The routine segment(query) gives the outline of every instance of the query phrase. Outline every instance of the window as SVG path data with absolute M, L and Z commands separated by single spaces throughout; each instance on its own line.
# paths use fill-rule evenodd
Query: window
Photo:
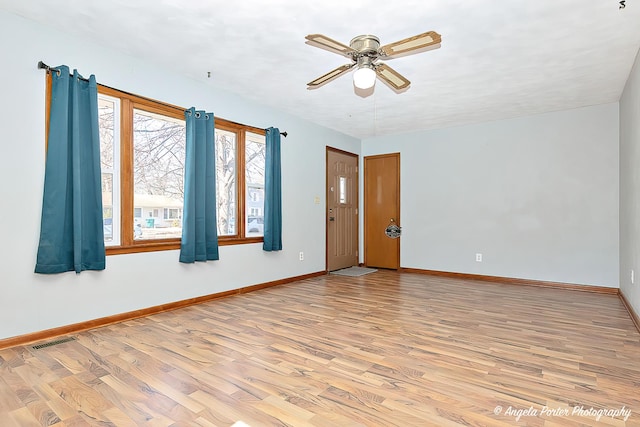
M 119 240 L 116 237 L 119 231 L 119 221 L 114 225 L 114 206 L 119 206 L 118 193 L 114 193 L 114 188 L 119 188 L 119 177 L 116 173 L 114 159 L 117 159 L 119 155 L 119 134 L 115 132 L 119 125 L 119 116 L 116 114 L 119 110 L 119 100 L 107 97 L 102 97 L 98 102 L 100 145 L 102 180 L 103 222 L 104 237 L 106 245 L 113 244 Z M 51 82 L 48 78 L 46 82 Z
M 233 238 L 237 238 L 243 234 L 247 238 L 263 236 L 263 226 L 256 227 L 251 221 L 257 221 L 252 214 L 257 209 L 262 213 L 264 206 L 264 178 L 266 149 L 264 132 L 258 134 L 255 129 L 222 120 L 216 118 L 215 132 L 217 213 L 218 219 L 218 233 L 220 237 L 227 236 Z M 246 212 L 239 222 L 237 212 Z M 255 197 L 250 194 L 258 192 Z M 237 165 L 245 165 L 239 169 Z M 242 230 L 237 226 L 242 224 Z
M 237 146 L 238 136 L 235 130 L 215 129 L 216 175 L 216 188 L 217 206 L 218 236 L 236 235 L 236 231 L 237 191 L 236 180 Z
M 174 249 L 179 249 L 182 231 L 184 172 L 186 133 L 183 109 L 99 85 L 99 117 L 101 152 L 104 236 L 108 254 Z M 263 232 L 265 145 L 264 130 L 232 122 L 215 117 L 216 180 L 219 245 L 261 241 Z
M 264 135 L 247 132 L 245 136 L 245 165 L 246 195 L 247 204 L 246 211 L 248 212 L 246 226 L 247 236 L 263 236 L 264 226 L 264 219 L 263 215 L 264 207 L 265 162 L 266 148 Z
M 346 204 L 347 202 L 347 178 L 340 175 L 339 180 L 339 203 L 342 204 Z
M 181 219 L 181 209 L 177 208 L 165 208 L 164 211 L 164 219 L 174 220 Z
M 133 204 L 149 211 L 149 219 L 141 224 L 143 234 L 140 238 L 146 240 L 169 239 L 180 239 L 182 234 L 182 225 L 179 214 L 183 205 L 184 172 L 186 141 L 186 128 L 184 119 L 169 115 L 173 112 L 159 110 L 153 111 L 144 110 L 145 106 L 134 106 L 133 115 Z M 170 218 L 169 211 L 174 211 L 174 216 Z

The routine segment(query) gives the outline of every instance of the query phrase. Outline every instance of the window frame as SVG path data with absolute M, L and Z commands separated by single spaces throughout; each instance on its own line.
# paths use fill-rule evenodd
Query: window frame
M 184 120 L 185 108 L 130 93 L 98 84 L 98 95 L 104 95 L 120 100 L 120 159 L 119 168 L 120 190 L 120 245 L 105 246 L 107 255 L 149 252 L 180 249 L 181 238 L 145 240 L 134 240 L 134 225 L 133 146 L 133 111 L 136 109 Z M 266 136 L 265 129 L 255 127 L 215 117 L 215 129 L 225 130 L 236 134 L 236 221 L 236 234 L 218 236 L 218 246 L 259 243 L 264 241 L 263 236 L 246 237 L 246 193 L 245 134 L 249 132 Z M 46 128 L 45 145 L 46 150 L 50 122 L 51 76 L 47 73 L 46 90 L 45 124 Z M 114 208 L 113 215 L 117 214 Z
M 247 202 L 246 197 L 246 154 L 245 137 L 247 132 L 261 134 L 266 136 L 266 130 L 253 127 L 215 117 L 215 129 L 225 130 L 236 134 L 236 163 L 237 167 L 236 174 L 236 215 L 235 219 L 236 235 L 230 235 L 218 236 L 219 241 L 219 245 L 226 245 L 264 242 L 263 236 L 258 236 L 246 237 L 246 225 L 248 214 L 246 211 Z

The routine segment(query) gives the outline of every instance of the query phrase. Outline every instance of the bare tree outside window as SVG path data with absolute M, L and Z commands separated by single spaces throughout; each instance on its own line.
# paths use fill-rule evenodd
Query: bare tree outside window
M 247 214 L 245 214 L 247 235 L 248 237 L 263 236 L 264 230 L 264 196 L 265 174 L 265 158 L 266 152 L 265 137 L 256 133 L 246 132 L 245 137 L 245 169 L 246 195 L 245 199 Z
M 232 132 L 215 128 L 216 171 L 217 223 L 218 229 L 218 233 L 220 236 L 236 234 L 236 200 L 237 196 L 236 189 L 236 146 L 237 148 L 236 134 Z
M 142 208 L 142 219 L 134 224 L 136 239 L 153 239 L 180 238 L 182 233 L 182 211 L 184 195 L 184 175 L 186 134 L 184 121 L 140 110 L 134 110 L 133 122 L 134 138 L 134 208 Z M 167 218 L 155 212 L 164 212 L 166 208 L 174 211 L 173 218 Z
M 116 254 L 179 249 L 182 232 L 186 135 L 184 109 L 99 85 L 99 129 L 101 145 L 102 192 L 104 236 L 108 254 Z M 216 117 L 215 126 L 216 195 L 217 223 L 220 244 L 254 243 L 263 235 L 264 217 L 264 189 L 265 137 L 261 129 L 229 121 Z
M 114 162 L 114 135 L 115 121 L 114 123 L 115 102 L 100 96 L 98 106 L 99 128 L 101 166 L 102 170 L 113 170 Z
M 115 116 L 115 101 L 108 99 L 100 98 L 98 105 L 99 131 L 100 139 L 100 150 L 102 178 L 103 228 L 105 243 L 108 244 L 114 241 L 114 220 L 113 216 L 114 204 L 114 158 Z

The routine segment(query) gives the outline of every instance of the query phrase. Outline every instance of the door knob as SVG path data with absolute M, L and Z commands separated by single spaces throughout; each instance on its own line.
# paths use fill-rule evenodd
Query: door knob
M 385 234 L 389 237 L 395 239 L 400 237 L 402 232 L 401 227 L 396 224 L 394 218 L 391 218 L 389 225 L 387 226 L 385 230 Z

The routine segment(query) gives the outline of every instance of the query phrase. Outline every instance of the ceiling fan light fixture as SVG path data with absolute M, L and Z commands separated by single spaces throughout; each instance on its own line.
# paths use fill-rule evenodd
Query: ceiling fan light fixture
M 351 63 L 339 67 L 308 83 L 308 89 L 314 89 L 350 71 L 355 67 L 355 71 L 353 75 L 353 84 L 358 89 L 369 89 L 373 88 L 378 78 L 399 94 L 409 87 L 410 81 L 386 64 L 376 61 L 418 53 L 440 47 L 441 35 L 434 31 L 429 31 L 424 33 L 388 44 L 381 47 L 379 38 L 373 35 L 361 35 L 352 39 L 348 46 L 321 34 L 311 34 L 306 36 L 307 43 L 342 55 L 351 59 Z
M 354 72 L 353 77 L 353 81 L 355 86 L 360 89 L 369 89 L 375 85 L 376 77 L 376 73 L 371 66 L 367 65 L 362 65 Z

